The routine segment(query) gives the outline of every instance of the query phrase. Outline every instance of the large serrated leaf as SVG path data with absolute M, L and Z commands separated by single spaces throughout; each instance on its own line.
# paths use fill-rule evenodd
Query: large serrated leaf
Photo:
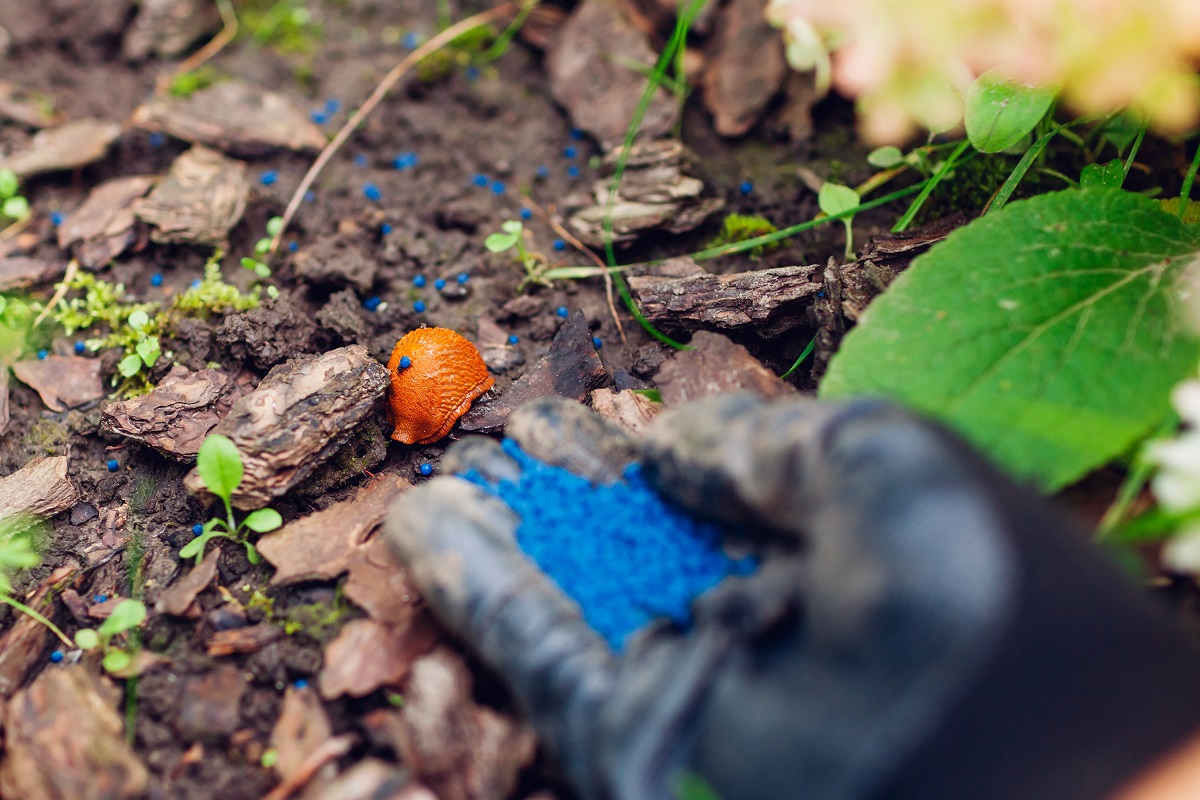
M 1019 476 L 1033 479 L 1044 489 L 1060 488 L 1125 451 L 1165 417 L 1170 387 L 1196 370 L 1200 349 L 1196 331 L 1181 312 L 1182 275 L 1196 280 L 1200 234 L 1142 196 L 1110 188 L 1052 193 L 1014 204 L 961 228 L 918 260 L 872 305 L 844 341 L 820 387 L 821 397 L 885 396 L 946 421 Z

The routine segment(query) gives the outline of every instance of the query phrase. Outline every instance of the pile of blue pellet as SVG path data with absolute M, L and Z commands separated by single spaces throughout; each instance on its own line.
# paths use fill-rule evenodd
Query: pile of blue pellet
M 656 494 L 646 483 L 637 464 L 630 467 L 620 482 L 597 486 L 563 469 L 544 464 L 525 454 L 512 440 L 505 440 L 502 447 L 523 467 L 520 481 L 491 485 L 474 471 L 463 476 L 499 496 L 522 518 L 516 536 L 521 547 L 562 590 L 578 602 L 588 623 L 606 638 L 619 651 L 628 635 L 656 618 L 666 617 L 684 628 L 690 623 L 690 601 L 728 575 L 749 573 L 755 566 L 753 559 L 733 560 L 722 551 L 720 528 L 697 520 Z

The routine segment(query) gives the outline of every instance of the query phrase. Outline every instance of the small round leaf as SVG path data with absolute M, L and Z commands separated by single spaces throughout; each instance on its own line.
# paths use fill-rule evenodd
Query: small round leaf
M 978 77 L 968 89 L 964 115 L 965 128 L 971 144 L 979 151 L 985 153 L 998 153 L 1011 147 L 1032 131 L 1049 109 L 1056 93 L 1053 89 L 1025 85 L 1014 79 L 1001 69 L 993 69 Z
M 268 532 L 279 528 L 282 524 L 282 516 L 276 511 L 269 508 L 265 508 L 254 511 L 245 518 L 243 524 L 251 530 L 260 533 Z
M 860 204 L 860 197 L 852 188 L 827 181 L 821 188 L 818 195 L 819 208 L 826 214 L 831 215 L 843 213 L 857 208 Z
M 74 639 L 76 646 L 83 650 L 88 651 L 92 650 L 98 647 L 100 643 L 99 635 L 94 629 L 88 628 L 80 630 L 75 633 Z
M 205 440 L 198 451 L 197 466 L 200 477 L 209 491 L 224 499 L 228 499 L 240 484 L 243 473 L 242 457 L 231 440 L 221 434 L 211 434 Z

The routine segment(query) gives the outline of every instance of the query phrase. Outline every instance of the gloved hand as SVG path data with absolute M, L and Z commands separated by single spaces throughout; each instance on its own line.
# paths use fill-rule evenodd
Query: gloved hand
M 635 442 L 576 404 L 548 401 L 529 404 L 513 416 L 507 431 L 526 453 L 599 482 L 610 481 L 635 457 L 658 492 L 757 545 L 761 566 L 751 575 L 729 578 L 696 600 L 691 628 L 651 625 L 618 653 L 585 622 L 578 607 L 519 550 L 514 536 L 521 520 L 496 494 L 458 477 L 438 477 L 402 495 L 389 516 L 385 531 L 439 617 L 505 679 L 541 736 L 585 798 L 668 798 L 683 771 L 698 773 L 725 800 L 801 798 L 823 800 L 1070 800 L 1104 797 L 1200 727 L 1200 660 L 1169 621 L 1088 543 L 1086 535 L 1039 496 L 1015 485 L 941 428 L 876 401 L 836 406 L 801 400 L 770 404 L 747 396 L 719 396 L 659 416 L 643 442 Z M 453 445 L 442 462 L 444 472 L 473 471 L 487 480 L 521 481 L 521 467 L 492 440 L 474 437 Z

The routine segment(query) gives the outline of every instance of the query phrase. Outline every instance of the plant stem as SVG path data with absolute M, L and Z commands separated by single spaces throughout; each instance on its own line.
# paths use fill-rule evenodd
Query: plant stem
M 1191 190 L 1197 174 L 1198 169 L 1200 169 L 1200 143 L 1198 143 L 1196 152 L 1184 180 L 1181 192 L 1178 213 L 1179 218 L 1182 220 L 1186 212 L 1187 205 L 1191 202 Z
M 790 368 L 780 376 L 781 380 L 785 379 L 792 375 L 804 360 L 814 350 L 817 337 L 814 335 L 804 349 L 796 359 Z
M 1124 163 L 1123 169 L 1122 184 L 1127 178 L 1143 140 L 1147 130 L 1147 126 L 1143 125 L 1139 131 L 1131 147 L 1130 152 Z
M 1100 521 L 1095 536 L 1096 540 L 1104 540 L 1110 537 L 1123 523 L 1130 507 L 1142 491 L 1155 467 L 1153 463 L 1147 456 L 1147 443 L 1165 437 L 1178 427 L 1180 421 L 1173 411 L 1144 442 L 1137 452 L 1123 482 L 1119 488 L 1116 497 Z
M 0 592 L 0 601 L 9 605 L 32 618 L 36 621 L 42 624 L 53 633 L 69 648 L 74 649 L 76 644 L 62 632 L 62 630 L 47 618 L 32 608 L 20 602 L 6 594 Z
M 950 171 L 959 158 L 970 145 L 969 140 L 964 139 L 951 153 L 936 172 L 927 180 L 920 193 L 892 229 L 892 233 L 899 233 L 906 230 L 934 189 Z

